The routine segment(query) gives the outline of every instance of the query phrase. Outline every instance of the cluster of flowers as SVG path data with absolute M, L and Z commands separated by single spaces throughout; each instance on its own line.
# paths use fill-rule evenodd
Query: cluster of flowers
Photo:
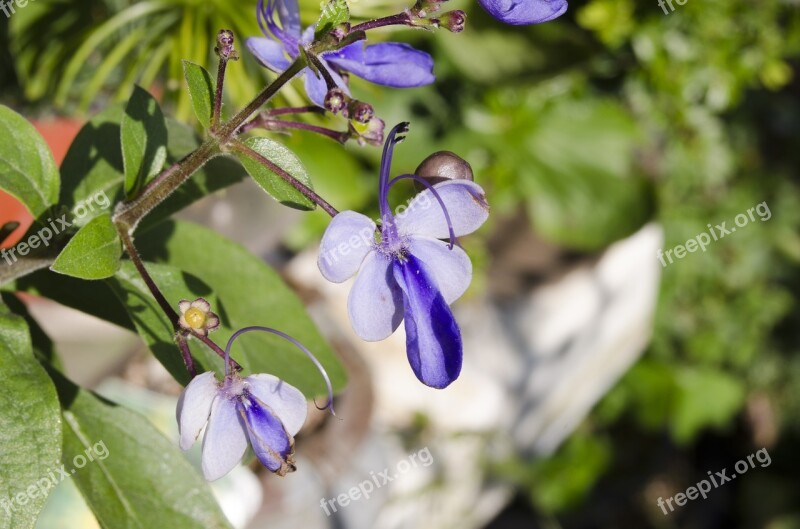
M 405 174 L 390 178 L 393 150 L 409 130 L 406 122 L 393 127 L 384 144 L 379 179 L 380 224 L 353 210 L 335 215 L 321 241 L 319 268 L 325 278 L 339 284 L 357 275 L 348 299 L 348 313 L 355 332 L 367 342 L 389 338 L 404 321 L 408 361 L 414 373 L 425 386 L 442 389 L 451 384 L 461 373 L 463 350 L 460 330 L 449 306 L 466 291 L 472 279 L 472 264 L 456 238 L 476 231 L 488 219 L 489 207 L 483 189 L 474 182 L 467 163 L 449 152 L 432 159 L 439 166 L 433 174 Z M 211 371 L 197 376 L 186 386 L 177 408 L 181 449 L 190 449 L 205 427 L 202 460 L 204 476 L 211 481 L 226 475 L 241 459 L 249 443 L 263 466 L 280 475 L 294 470 L 294 436 L 306 421 L 307 401 L 299 390 L 267 373 L 242 377 L 231 367 L 230 350 L 235 338 L 248 331 L 271 332 L 291 341 L 311 358 L 327 382 L 329 393 L 327 408 L 332 409 L 332 388 L 323 367 L 304 346 L 282 332 L 264 327 L 250 327 L 233 334 L 225 350 L 225 377 L 220 383 Z M 377 84 L 393 87 L 416 87 L 434 82 L 433 60 L 428 54 L 401 43 L 389 42 L 367 45 L 359 40 L 333 51 L 321 53 L 313 71 L 308 67 L 301 73 L 309 100 L 333 113 L 340 112 L 363 123 L 377 124 L 368 139 L 383 138 L 383 122 L 371 115 L 361 116 L 350 95 L 347 79 L 350 73 Z M 275 72 L 284 72 L 315 39 L 315 26 L 302 30 L 297 0 L 259 0 L 257 14 L 264 36 L 248 39 L 247 46 L 261 64 Z M 546 22 L 566 12 L 566 0 L 478 0 L 489 13 L 508 24 L 530 24 Z M 443 26 L 455 32 L 463 29 L 465 14 L 457 10 L 432 18 L 444 0 L 419 0 L 415 6 L 401 14 L 358 25 L 365 29 L 395 24 L 417 27 Z M 207 301 L 200 299 L 193 302 L 181 301 L 180 325 L 189 333 L 204 337 L 220 324 Z M 397 182 L 411 179 L 423 189 L 407 207 L 414 215 L 393 216 L 389 204 L 388 193 Z M 330 260 L 322 257 L 365 233 L 374 233 L 374 239 Z M 434 204 L 439 207 L 415 207 L 421 204 Z

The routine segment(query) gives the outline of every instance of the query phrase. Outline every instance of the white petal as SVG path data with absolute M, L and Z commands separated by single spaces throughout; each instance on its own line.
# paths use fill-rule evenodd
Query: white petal
M 465 180 L 450 180 L 433 186 L 447 209 L 456 236 L 462 236 L 474 232 L 485 222 L 489 214 L 489 207 L 483 189 L 473 182 Z M 424 189 L 409 204 L 408 209 L 396 217 L 396 224 L 401 234 L 410 235 L 419 235 L 442 239 L 449 238 L 448 225 L 441 207 L 430 189 Z
M 182 314 L 183 313 L 184 313 L 191 308 L 191 302 L 187 300 L 181 300 L 179 303 L 179 308 Z
M 210 481 L 217 480 L 231 471 L 241 460 L 247 448 L 248 444 L 245 428 L 237 410 L 236 401 L 219 395 L 214 401 L 202 447 L 202 467 L 205 478 Z
M 180 435 L 180 446 L 182 450 L 188 450 L 194 444 L 202 429 L 208 421 L 214 399 L 218 392 L 219 387 L 213 371 L 209 371 L 195 377 L 184 389 L 179 399 L 176 412 Z
M 268 406 L 274 414 L 282 423 L 288 434 L 293 437 L 302 427 L 307 417 L 308 407 L 306 398 L 298 389 L 270 374 L 254 374 L 244 378 L 249 385 L 250 392 L 262 403 Z
M 366 216 L 352 211 L 344 211 L 333 218 L 323 236 L 321 243 L 318 264 L 322 275 L 331 282 L 340 283 L 355 275 L 367 254 L 374 246 L 376 224 Z
M 357 335 L 366 341 L 378 341 L 389 337 L 397 328 L 403 320 L 404 309 L 402 293 L 393 276 L 391 260 L 373 251 L 366 257 L 348 298 L 348 311 L 353 328 Z
M 437 239 L 425 237 L 410 237 L 410 252 L 426 265 L 443 296 L 449 305 L 462 296 L 469 286 L 472 278 L 472 265 L 469 257 L 464 250 L 457 246 L 450 249 L 448 244 Z

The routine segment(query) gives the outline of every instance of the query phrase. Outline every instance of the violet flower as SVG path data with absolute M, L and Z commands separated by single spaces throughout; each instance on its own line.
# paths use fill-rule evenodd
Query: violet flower
M 462 343 L 460 331 L 449 306 L 465 292 L 471 282 L 472 266 L 469 257 L 455 242 L 456 236 L 469 234 L 479 228 L 488 217 L 489 209 L 483 190 L 474 181 L 450 180 L 432 186 L 415 175 L 403 175 L 389 180 L 393 146 L 404 138 L 397 136 L 408 131 L 405 123 L 394 127 L 385 143 L 380 173 L 379 204 L 382 224 L 376 241 L 376 224 L 366 216 L 347 210 L 334 217 L 322 238 L 319 268 L 326 279 L 338 283 L 358 274 L 348 298 L 348 312 L 355 332 L 366 341 L 378 341 L 387 338 L 405 321 L 408 360 L 417 378 L 430 387 L 445 388 L 459 376 L 462 364 Z M 428 187 L 412 200 L 404 214 L 393 215 L 388 204 L 388 192 L 393 184 L 406 177 L 416 180 Z M 450 244 L 438 240 L 450 237 Z
M 433 72 L 433 60 L 431 56 L 406 44 L 393 42 L 380 43 L 368 46 L 363 42 L 355 42 L 339 50 L 321 54 L 320 60 L 338 86 L 349 95 L 347 84 L 338 72 L 348 72 L 374 83 L 397 88 L 418 87 L 432 83 L 435 79 Z M 255 37 L 247 39 L 247 46 L 260 63 L 274 72 L 283 72 L 299 55 L 301 46 L 305 46 L 313 42 L 315 29 L 313 25 L 301 32 L 298 0 L 259 0 L 257 10 L 258 21 L 265 37 Z M 328 87 L 323 75 L 318 78 L 307 68 L 300 74 L 305 76 L 306 91 L 310 99 L 319 106 L 323 106 Z
M 555 19 L 566 12 L 568 5 L 567 0 L 478 0 L 482 7 L 494 17 L 503 22 L 512 25 L 526 25 L 543 23 Z
M 284 333 L 265 327 L 250 327 L 237 331 L 230 339 L 226 348 L 225 377 L 221 383 L 217 380 L 214 372 L 210 371 L 195 377 L 185 388 L 178 402 L 177 411 L 181 449 L 189 450 L 206 426 L 202 449 L 202 471 L 207 480 L 214 481 L 229 473 L 243 457 L 249 442 L 260 462 L 271 471 L 282 476 L 294 470 L 294 437 L 304 424 L 307 414 L 307 400 L 298 389 L 270 374 L 255 374 L 242 378 L 235 372 L 229 372 L 229 353 L 234 340 L 244 332 L 261 331 L 279 335 L 299 347 L 316 365 L 326 382 L 329 393 L 328 406 L 333 413 L 331 383 L 321 364 L 304 346 Z

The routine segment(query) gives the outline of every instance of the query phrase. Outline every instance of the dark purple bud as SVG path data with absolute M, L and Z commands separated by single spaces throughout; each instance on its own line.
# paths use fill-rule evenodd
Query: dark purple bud
M 328 91 L 324 101 L 324 105 L 326 109 L 335 115 L 346 109 L 350 98 L 347 95 L 342 89 L 335 88 Z
M 460 157 L 449 151 L 439 151 L 428 156 L 418 167 L 414 173 L 432 185 L 433 185 L 449 180 L 465 180 L 474 181 L 474 175 L 470 164 Z M 415 184 L 419 188 L 424 187 L 420 184 Z
M 220 58 L 226 60 L 238 60 L 238 54 L 235 49 L 234 44 L 235 40 L 233 32 L 230 30 L 224 29 L 219 31 L 217 39 L 218 46 L 214 50 Z
M 358 123 L 365 124 L 369 123 L 374 115 L 374 109 L 370 104 L 356 100 L 352 100 L 348 106 L 348 115 L 350 119 Z
M 444 28 L 454 33 L 458 33 L 464 30 L 466 19 L 466 13 L 461 10 L 456 10 L 444 13 L 438 18 L 439 26 Z

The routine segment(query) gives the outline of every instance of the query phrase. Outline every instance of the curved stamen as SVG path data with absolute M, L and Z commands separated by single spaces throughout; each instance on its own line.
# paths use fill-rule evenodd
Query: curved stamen
M 329 409 L 332 415 L 336 416 L 333 406 L 333 391 L 331 382 L 327 373 L 322 365 L 318 360 L 305 346 L 295 339 L 287 334 L 271 328 L 260 326 L 251 326 L 240 329 L 232 335 L 227 344 L 225 350 L 225 375 L 228 376 L 228 367 L 230 355 L 230 350 L 234 342 L 239 336 L 248 332 L 257 331 L 270 333 L 282 337 L 297 347 L 306 354 L 318 369 L 326 384 L 328 391 L 328 403 L 322 408 L 317 408 L 321 410 Z
M 449 248 L 452 250 L 453 248 L 458 242 L 448 210 L 441 197 L 432 184 L 417 175 L 411 174 L 404 174 L 393 178 L 388 184 L 389 189 L 399 181 L 406 179 L 412 179 L 424 185 L 431 192 L 438 202 L 444 214 L 448 227 L 450 242 Z
M 388 198 L 389 185 L 388 184 L 394 146 L 404 140 L 405 136 L 400 135 L 407 133 L 409 129 L 409 122 L 401 122 L 390 131 L 385 142 L 381 162 L 379 182 L 379 206 L 382 220 L 387 223 L 391 218 L 391 212 L 389 207 Z

